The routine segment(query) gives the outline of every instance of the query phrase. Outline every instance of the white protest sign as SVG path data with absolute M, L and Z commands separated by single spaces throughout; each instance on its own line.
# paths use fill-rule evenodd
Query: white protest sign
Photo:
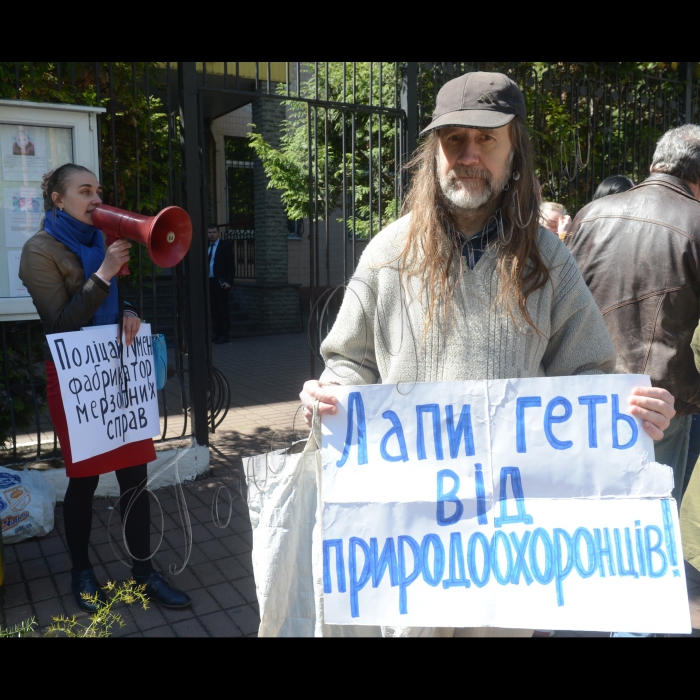
M 609 375 L 415 385 L 411 390 L 393 385 L 332 388 L 339 401 L 338 414 L 323 417 L 322 479 L 324 616 L 326 623 L 418 627 L 490 627 L 603 631 L 689 633 L 691 629 L 676 503 L 670 497 L 673 486 L 672 469 L 654 462 L 653 442 L 629 411 L 633 388 L 650 385 L 648 377 Z
M 118 325 L 101 326 L 68 333 L 49 334 L 47 338 L 57 371 L 68 427 L 73 461 L 78 462 L 108 452 L 126 444 L 158 436 L 160 432 L 159 413 L 153 358 L 150 324 L 142 324 L 132 344 L 124 347 L 121 362 L 117 343 Z

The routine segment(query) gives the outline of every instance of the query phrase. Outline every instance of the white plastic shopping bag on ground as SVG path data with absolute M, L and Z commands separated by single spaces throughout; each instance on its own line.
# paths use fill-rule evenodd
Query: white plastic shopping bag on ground
M 40 471 L 32 470 L 16 471 L 0 467 L 0 525 L 5 544 L 13 544 L 34 536 L 44 536 L 54 528 L 54 513 L 56 502 L 56 491 Z
M 320 505 L 320 420 L 314 416 L 314 428 L 307 441 L 295 442 L 290 448 L 253 457 L 245 461 L 250 516 L 253 533 L 253 565 L 261 620 L 259 637 L 364 636 L 380 636 L 380 627 L 324 625 L 323 617 L 322 551 Z

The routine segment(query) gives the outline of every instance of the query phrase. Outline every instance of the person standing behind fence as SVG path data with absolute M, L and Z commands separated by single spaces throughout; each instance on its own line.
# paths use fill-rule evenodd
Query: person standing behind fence
M 80 165 L 66 164 L 44 176 L 43 184 L 45 216 L 42 229 L 26 242 L 22 252 L 19 275 L 29 292 L 47 334 L 80 331 L 82 327 L 115 324 L 120 320 L 116 276 L 123 264 L 129 262 L 129 240 L 118 240 L 106 250 L 102 233 L 92 225 L 92 212 L 102 203 L 100 185 L 92 172 Z M 124 445 L 114 450 L 77 463 L 73 462 L 66 418 L 57 373 L 49 347 L 45 342 L 44 355 L 47 378 L 47 400 L 53 425 L 60 442 L 69 483 L 64 499 L 65 536 L 72 562 L 71 587 L 80 608 L 88 612 L 96 612 L 96 606 L 82 597 L 83 594 L 96 595 L 103 604 L 106 599 L 93 570 L 88 551 L 93 517 L 92 502 L 101 474 L 115 472 L 121 493 L 119 503 L 124 525 L 126 543 L 133 559 L 132 572 L 137 583 L 144 586 L 148 596 L 166 607 L 187 607 L 191 602 L 189 596 L 171 587 L 160 573 L 154 571 L 150 557 L 150 505 L 147 491 L 147 463 L 156 459 L 153 441 L 149 439 Z M 123 325 L 126 345 L 131 345 L 140 327 L 140 319 L 136 310 L 124 310 Z
M 599 186 L 594 194 L 593 201 L 603 198 L 628 191 L 634 187 L 635 185 L 634 181 L 627 177 L 620 175 L 616 175 L 605 179 Z
M 542 225 L 556 235 L 563 241 L 570 230 L 572 220 L 566 209 L 563 205 L 553 202 L 543 202 L 540 207 L 540 218 Z
M 231 241 L 221 240 L 218 225 L 209 223 L 208 230 L 209 245 L 208 250 L 209 272 L 210 303 L 212 322 L 212 341 L 217 344 L 228 343 L 229 337 L 230 319 L 228 301 L 228 293 L 233 285 L 235 274 L 235 268 Z
M 656 461 L 673 467 L 675 484 L 673 495 L 680 507 L 693 413 L 700 412 L 700 374 L 696 371 L 691 342 L 700 318 L 700 167 L 700 126 L 686 125 L 668 132 L 657 143 L 649 179 L 629 191 L 592 202 L 576 216 L 568 245 L 603 315 L 618 352 L 617 373 L 649 374 L 654 386 L 665 388 L 675 396 L 677 413 L 663 439 L 655 445 Z

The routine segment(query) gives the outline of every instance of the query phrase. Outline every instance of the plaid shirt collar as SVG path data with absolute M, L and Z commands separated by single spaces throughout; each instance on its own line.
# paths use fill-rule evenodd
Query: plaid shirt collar
M 488 227 L 478 234 L 467 240 L 462 233 L 462 254 L 468 267 L 473 271 L 476 266 L 492 241 L 495 239 L 499 231 L 499 222 L 495 220 Z

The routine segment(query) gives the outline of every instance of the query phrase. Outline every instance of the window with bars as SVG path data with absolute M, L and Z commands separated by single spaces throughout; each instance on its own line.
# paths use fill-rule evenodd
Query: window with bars
M 254 153 L 248 144 L 247 139 L 238 137 L 225 137 L 227 201 L 228 219 L 229 229 L 236 231 L 247 231 L 252 236 L 255 228 L 254 207 L 254 187 L 253 164 Z

